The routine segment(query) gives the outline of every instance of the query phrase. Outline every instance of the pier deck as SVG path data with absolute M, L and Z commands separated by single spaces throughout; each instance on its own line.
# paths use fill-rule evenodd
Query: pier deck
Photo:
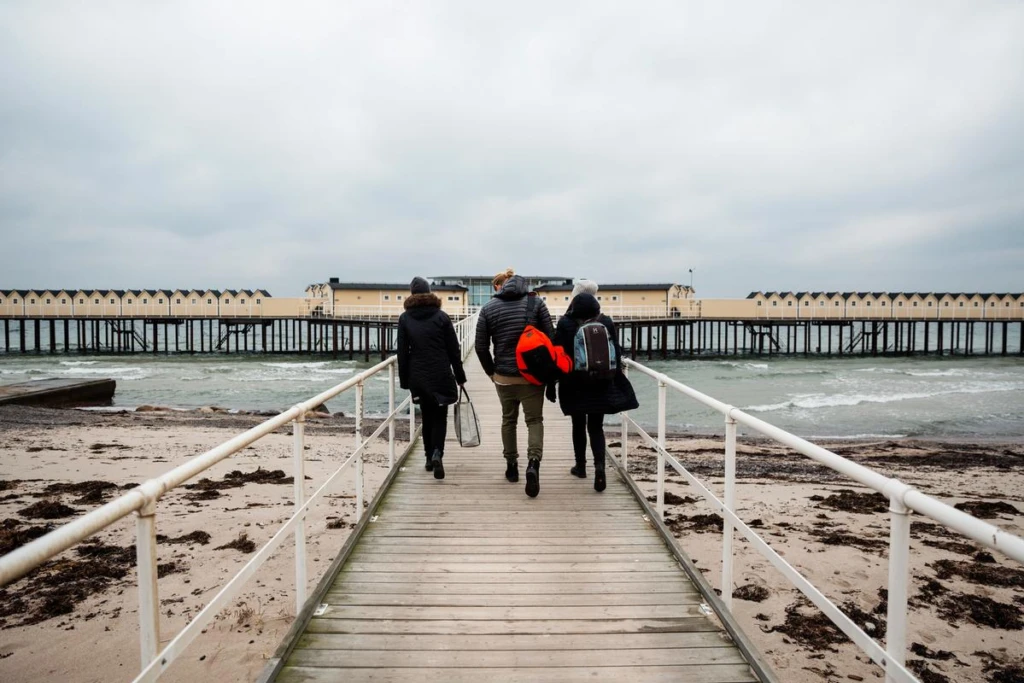
M 0 385 L 0 405 L 16 404 L 27 405 L 67 406 L 72 405 L 110 405 L 116 386 L 115 380 L 109 379 L 80 380 L 74 379 L 42 379 L 38 380 Z
M 293 636 L 278 653 L 280 665 L 265 674 L 272 680 L 293 683 L 299 681 L 682 681 L 716 683 L 758 681 L 740 650 L 715 617 L 704 614 L 702 596 L 623 479 L 609 461 L 607 491 L 595 493 L 592 478 L 578 480 L 567 472 L 573 461 L 569 422 L 550 402 L 545 404 L 545 448 L 539 497 L 525 496 L 525 426 L 520 422 L 521 482 L 506 483 L 500 440 L 500 408 L 492 386 L 473 357 L 467 366 L 470 390 L 484 430 L 482 447 L 460 450 L 450 430 L 442 482 L 423 469 L 422 450 L 413 451 L 391 484 L 344 564 L 315 599 L 321 613 L 293 629 Z

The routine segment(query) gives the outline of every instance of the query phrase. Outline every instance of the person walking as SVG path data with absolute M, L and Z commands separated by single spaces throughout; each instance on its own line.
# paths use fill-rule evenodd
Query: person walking
M 458 339 L 449 316 L 441 308 L 441 300 L 430 291 L 429 283 L 423 277 L 415 277 L 410 284 L 410 294 L 404 302 L 404 310 L 398 321 L 397 344 L 400 387 L 410 391 L 413 402 L 420 405 L 423 420 L 422 431 L 427 471 L 432 471 L 435 479 L 445 479 L 443 461 L 447 426 L 448 406 L 458 401 L 458 387 L 465 386 L 466 380 Z
M 618 344 L 615 325 L 610 317 L 601 313 L 600 305 L 595 295 L 598 289 L 595 282 L 582 280 L 575 285 L 569 308 L 559 320 L 552 343 L 563 348 L 570 357 L 574 355 L 577 333 L 581 326 L 590 322 L 598 322 L 606 328 L 608 340 L 612 342 L 617 361 L 615 373 L 609 378 L 592 377 L 584 372 L 575 371 L 558 379 L 558 400 L 563 414 L 571 417 L 575 464 L 569 472 L 580 478 L 586 478 L 586 454 L 588 435 L 594 462 L 594 489 L 599 492 L 606 489 L 605 457 L 606 443 L 603 425 L 605 415 L 636 409 L 638 404 L 633 387 L 621 369 L 621 349 Z M 546 387 L 548 400 L 554 401 L 556 393 L 553 382 Z
M 534 293 L 528 292 L 526 280 L 510 268 L 496 276 L 492 281 L 496 294 L 481 309 L 476 330 L 475 349 L 484 371 L 494 382 L 502 411 L 501 439 L 506 465 L 505 477 L 510 482 L 519 482 L 517 428 L 520 405 L 524 414 L 528 433 L 526 481 L 525 492 L 531 498 L 539 494 L 539 468 L 543 453 L 543 411 L 544 387 L 531 384 L 519 373 L 516 360 L 516 345 L 527 324 L 531 324 L 549 337 L 553 334 L 551 318 L 545 303 Z

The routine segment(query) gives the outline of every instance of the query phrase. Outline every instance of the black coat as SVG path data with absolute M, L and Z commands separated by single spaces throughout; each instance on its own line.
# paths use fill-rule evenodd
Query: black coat
M 398 359 L 400 386 L 409 390 L 415 400 L 425 400 L 438 405 L 449 405 L 458 401 L 457 383 L 462 384 L 466 382 L 458 339 L 449 316 L 441 310 L 441 301 L 436 295 L 427 293 L 410 295 L 404 303 L 405 311 L 399 318 L 397 335 Z
M 572 372 L 558 380 L 558 396 L 561 409 L 564 415 L 581 414 L 613 414 L 638 408 L 638 404 L 633 387 L 621 369 L 622 353 L 618 343 L 614 322 L 609 316 L 601 314 L 596 299 L 590 295 L 580 295 L 574 298 L 565 314 L 559 319 L 555 332 L 553 343 L 562 347 L 569 356 L 573 356 L 575 336 L 580 324 L 595 318 L 607 328 L 609 337 L 613 342 L 620 365 L 615 375 L 609 379 L 595 379 L 581 373 Z
M 514 275 L 505 282 L 500 291 L 480 309 L 475 338 L 475 349 L 484 371 L 488 376 L 495 374 L 512 377 L 520 377 L 516 361 L 516 345 L 527 323 L 526 313 L 529 296 L 536 299 L 530 322 L 551 339 L 553 331 L 550 315 L 545 303 L 535 294 L 528 293 L 527 281 L 521 276 Z M 492 341 L 494 349 L 493 358 L 491 352 Z

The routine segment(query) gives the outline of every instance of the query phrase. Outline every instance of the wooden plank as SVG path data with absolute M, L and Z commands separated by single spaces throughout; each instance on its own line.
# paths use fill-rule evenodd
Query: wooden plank
M 405 569 L 404 571 L 356 572 L 347 566 L 339 575 L 336 585 L 347 580 L 357 580 L 361 582 L 386 583 L 468 583 L 486 584 L 491 583 L 518 584 L 522 583 L 575 584 L 593 583 L 598 584 L 626 582 L 651 582 L 661 580 L 678 580 L 683 575 L 676 569 L 669 571 L 634 573 L 610 572 L 539 572 L 499 574 L 426 572 Z
M 476 651 L 578 649 L 582 650 L 676 648 L 712 647 L 731 645 L 731 641 L 726 634 L 715 631 L 694 631 L 696 632 L 589 634 L 567 633 L 553 639 L 550 635 L 529 635 L 517 634 L 487 635 L 469 634 L 440 638 L 436 635 L 402 634 L 369 634 L 311 633 L 303 636 L 300 643 L 302 647 L 312 649 L 356 650 L 386 650 L 390 651 L 440 649 L 456 649 L 464 651 Z
M 462 607 L 500 607 L 523 606 L 543 607 L 588 606 L 623 606 L 699 604 L 703 600 L 698 591 L 692 590 L 688 592 L 668 593 L 605 593 L 601 592 L 586 594 L 535 594 L 525 591 L 521 594 L 498 594 L 494 593 L 465 595 L 456 592 L 436 591 L 432 593 L 359 593 L 330 591 L 323 600 L 324 604 L 352 606 L 367 605 L 387 606 Z
M 643 649 L 607 649 L 516 651 L 507 650 L 491 651 L 471 651 L 430 649 L 411 651 L 389 651 L 386 655 L 386 667 L 503 668 L 524 667 L 539 668 L 594 667 L 667 666 L 738 664 L 745 661 L 734 647 L 720 645 L 715 647 Z M 382 653 L 378 651 L 362 651 L 319 649 L 299 649 L 290 664 L 301 667 L 336 667 L 376 668 L 381 666 Z
M 311 620 L 306 633 L 348 633 L 466 635 L 547 634 L 562 634 L 566 633 L 589 634 L 597 633 L 620 634 L 644 632 L 661 633 L 707 631 L 720 632 L 720 627 L 705 616 L 656 619 L 652 618 L 630 619 L 564 620 L 556 619 L 507 621 L 503 620 L 456 620 L 448 619 L 426 620 L 334 619 L 318 617 Z
M 630 605 L 605 605 L 566 607 L 553 610 L 548 607 L 524 606 L 501 607 L 411 606 L 366 605 L 354 606 L 328 604 L 325 612 L 317 618 L 323 619 L 365 619 L 407 621 L 445 619 L 463 621 L 510 621 L 556 619 L 563 621 L 578 620 L 668 618 L 698 617 L 703 615 L 696 604 Z
M 636 536 L 611 536 L 604 534 L 599 538 L 585 537 L 575 534 L 558 537 L 549 537 L 529 538 L 517 536 L 501 537 L 469 538 L 460 535 L 446 536 L 438 535 L 430 537 L 400 537 L 376 534 L 370 547 L 389 547 L 395 545 L 403 547 L 407 552 L 413 552 L 415 548 L 454 547 L 467 546 L 477 548 L 491 546 L 501 548 L 528 546 L 540 552 L 548 548 L 560 549 L 571 544 L 576 547 L 594 546 L 599 547 L 645 547 L 664 547 L 664 543 L 659 539 L 650 535 Z
M 515 553 L 505 552 L 478 554 L 470 554 L 464 551 L 452 553 L 393 553 L 377 550 L 360 550 L 353 554 L 352 562 L 391 563 L 401 565 L 431 563 L 469 563 L 488 564 L 496 562 L 533 564 L 558 562 L 581 563 L 629 562 L 649 563 L 671 558 L 667 552 L 643 552 L 629 551 L 622 553 L 599 553 L 587 548 L 584 552 L 551 554 Z
M 678 567 L 674 560 L 665 559 L 661 561 L 633 562 L 485 562 L 470 563 L 448 562 L 421 562 L 397 564 L 385 562 L 359 561 L 351 561 L 346 565 L 351 572 L 390 572 L 394 571 L 464 573 L 544 573 L 601 572 L 636 573 L 670 571 Z
M 437 594 L 456 594 L 463 597 L 478 595 L 499 595 L 513 591 L 533 595 L 567 595 L 606 596 L 622 594 L 647 594 L 670 593 L 689 594 L 694 591 L 692 584 L 682 578 L 654 581 L 609 582 L 601 583 L 584 582 L 566 585 L 554 582 L 540 583 L 529 583 L 495 582 L 491 583 L 417 582 L 410 581 L 399 583 L 358 581 L 359 576 L 353 576 L 335 583 L 331 591 L 356 595 L 367 594 L 401 595 L 406 594 L 432 595 Z
M 483 680 L 492 683 L 567 683 L 582 681 L 602 683 L 627 681 L 634 683 L 744 683 L 756 681 L 745 664 L 636 667 L 603 667 L 494 669 L 476 668 L 453 669 L 447 668 L 404 668 L 346 669 L 342 672 L 329 668 L 286 666 L 278 679 L 284 683 L 325 683 L 369 681 L 389 683 L 478 683 Z
M 628 545 L 582 544 L 578 545 L 569 543 L 541 545 L 471 545 L 463 543 L 455 545 L 437 542 L 432 545 L 381 544 L 380 539 L 370 546 L 360 548 L 356 553 L 361 557 L 373 557 L 377 558 L 398 555 L 419 557 L 433 555 L 455 555 L 468 557 L 467 552 L 476 555 L 498 556 L 507 559 L 521 553 L 527 553 L 533 558 L 544 556 L 546 560 L 552 560 L 550 556 L 563 554 L 567 555 L 616 556 L 641 554 L 655 556 L 666 556 L 668 551 L 663 551 L 663 546 L 634 544 Z

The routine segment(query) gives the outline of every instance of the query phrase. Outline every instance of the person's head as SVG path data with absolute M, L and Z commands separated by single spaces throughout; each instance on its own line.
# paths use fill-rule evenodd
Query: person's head
M 591 280 L 580 278 L 575 283 L 572 291 L 571 298 L 575 298 L 579 294 L 584 293 L 596 296 L 599 288 L 597 283 Z
M 600 314 L 600 304 L 594 295 L 585 292 L 576 296 L 572 302 L 572 317 L 583 320 L 595 318 Z
M 430 293 L 430 286 L 428 281 L 421 277 L 417 276 L 413 278 L 410 284 L 410 293 L 414 295 L 417 294 L 426 294 Z
M 492 285 L 496 291 L 501 289 L 505 282 L 515 274 L 514 269 L 510 267 L 503 271 L 496 274 L 492 280 Z

